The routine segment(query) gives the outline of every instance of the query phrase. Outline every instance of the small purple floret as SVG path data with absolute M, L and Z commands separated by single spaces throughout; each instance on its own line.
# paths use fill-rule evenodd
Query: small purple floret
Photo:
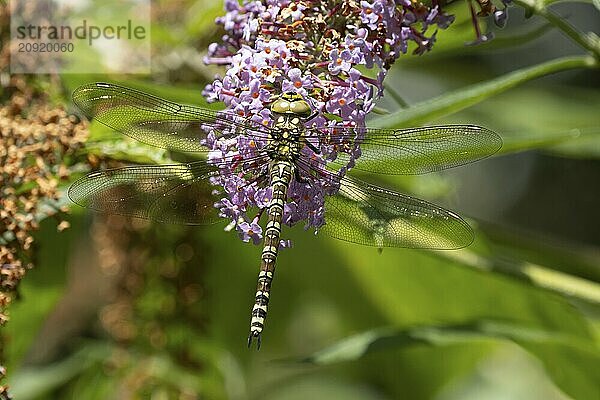
M 435 41 L 435 29 L 444 29 L 453 21 L 453 17 L 444 13 L 440 7 L 409 0 L 336 1 L 244 0 L 242 5 L 235 0 L 225 0 L 226 15 L 216 20 L 226 31 L 221 43 L 209 45 L 206 63 L 228 66 L 225 76 L 206 86 L 203 95 L 210 101 L 223 101 L 229 112 L 249 119 L 258 126 L 272 126 L 269 104 L 281 93 L 291 91 L 300 94 L 319 115 L 308 123 L 307 139 L 319 152 L 303 147 L 301 159 L 317 174 L 310 177 L 310 183 L 293 178 L 289 185 L 287 202 L 284 207 L 283 223 L 291 226 L 303 221 L 305 228 L 316 230 L 324 224 L 324 198 L 339 191 L 339 178 L 353 167 L 361 152 L 356 140 L 361 138 L 366 116 L 373 108 L 376 100 L 383 95 L 383 81 L 389 68 L 400 55 L 406 53 L 411 43 L 415 54 L 421 54 L 431 49 Z M 261 155 L 267 138 L 259 132 L 226 132 L 221 135 L 209 134 L 203 144 L 210 148 L 208 160 L 219 167 L 219 174 L 211 178 L 211 183 L 222 188 L 223 198 L 215 204 L 221 216 L 231 220 L 242 240 L 257 243 L 262 239 L 262 231 L 258 222 L 272 195 L 268 180 L 268 163 L 263 160 L 261 166 L 252 165 L 252 160 Z M 336 171 L 338 179 L 326 178 L 318 172 L 328 170 L 328 164 L 343 154 L 346 165 Z M 333 130 L 325 129 L 341 124 L 334 117 L 342 120 L 343 125 L 357 128 L 354 137 L 336 137 Z M 311 129 L 320 129 L 329 136 L 326 143 L 321 143 L 316 135 L 311 134 Z M 282 241 L 281 247 L 290 247 L 290 241 Z

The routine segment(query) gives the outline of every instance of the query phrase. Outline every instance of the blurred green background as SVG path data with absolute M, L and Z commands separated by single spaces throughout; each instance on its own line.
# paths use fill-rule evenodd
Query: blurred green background
M 391 127 L 450 122 L 473 123 L 493 129 L 502 135 L 506 145 L 496 157 L 446 172 L 412 177 L 363 176 L 370 181 L 444 205 L 468 218 L 477 231 L 474 245 L 458 251 L 383 250 L 353 245 L 298 229 L 284 231 L 295 247 L 280 254 L 261 351 L 246 349 L 246 338 L 258 271 L 260 247 L 242 243 L 234 233 L 223 232 L 224 223 L 202 228 L 162 225 L 91 214 L 73 205 L 69 219 L 72 228 L 58 234 L 55 219 L 45 219 L 35 237 L 34 267 L 19 286 L 19 300 L 10 307 L 11 320 L 4 329 L 4 363 L 9 372 L 8 381 L 16 399 L 442 399 L 600 399 L 600 160 L 598 63 L 585 50 L 538 14 L 527 20 L 522 5 L 511 7 L 508 27 L 496 32 L 496 40 L 480 46 L 464 46 L 474 35 L 466 2 L 459 1 L 449 8 L 458 18 L 447 31 L 440 32 L 432 52 L 421 57 L 404 55 L 393 67 L 386 83 L 388 91 L 379 105 L 385 116 L 376 115 L 371 123 Z M 207 106 L 200 92 L 220 69 L 202 64 L 207 46 L 221 36 L 213 18 L 224 13 L 221 0 L 154 1 L 152 31 L 152 76 L 62 75 L 54 99 L 76 113 L 68 95 L 81 84 L 100 80 L 118 82 L 180 102 Z M 88 143 L 79 161 L 94 156 L 106 163 L 164 162 L 170 157 L 92 123 Z M 598 32 L 600 12 L 591 2 L 564 2 L 552 8 L 582 32 Z M 412 107 L 403 110 L 396 99 L 399 95 Z

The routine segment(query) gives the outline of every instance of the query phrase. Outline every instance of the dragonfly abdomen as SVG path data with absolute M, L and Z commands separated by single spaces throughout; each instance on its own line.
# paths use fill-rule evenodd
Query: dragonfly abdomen
M 281 233 L 281 225 L 288 188 L 293 172 L 293 165 L 288 161 L 274 161 L 270 167 L 270 183 L 272 190 L 272 198 L 267 210 L 267 222 L 264 237 L 264 246 L 261 257 L 261 263 L 252 315 L 248 345 L 251 345 L 253 338 L 257 338 L 257 345 L 260 349 L 260 336 L 264 327 L 264 322 L 267 314 L 271 285 L 274 273 L 279 246 Z

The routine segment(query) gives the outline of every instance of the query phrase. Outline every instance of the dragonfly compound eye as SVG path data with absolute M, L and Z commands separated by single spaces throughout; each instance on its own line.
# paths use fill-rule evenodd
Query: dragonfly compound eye
M 311 114 L 311 110 L 310 106 L 306 101 L 302 99 L 303 100 L 295 101 L 290 103 L 290 108 L 293 113 L 296 114 L 303 116 L 308 116 Z
M 271 108 L 271 112 L 279 114 L 295 114 L 301 116 L 308 116 L 311 114 L 311 110 L 310 106 L 300 95 L 296 94 L 291 95 L 289 94 L 285 94 L 272 103 Z

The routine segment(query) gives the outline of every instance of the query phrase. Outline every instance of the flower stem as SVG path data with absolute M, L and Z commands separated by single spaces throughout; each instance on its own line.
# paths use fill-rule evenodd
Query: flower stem
M 563 18 L 547 7 L 547 2 L 536 0 L 515 0 L 515 3 L 531 12 L 544 18 L 550 23 L 560 30 L 576 43 L 593 54 L 595 58 L 600 60 L 600 38 L 593 32 L 581 32 Z
M 600 304 L 600 286 L 595 282 L 580 277 L 574 276 L 539 265 L 527 262 L 520 261 L 498 260 L 482 256 L 470 250 L 463 249 L 451 252 L 445 252 L 435 251 L 437 255 L 459 262 L 464 265 L 480 270 L 498 273 L 519 279 L 535 286 L 559 293 L 563 295 L 583 300 L 591 304 Z
M 379 128 L 396 128 L 421 124 L 434 120 L 459 111 L 525 82 L 544 76 L 562 71 L 580 68 L 599 68 L 600 60 L 588 55 L 580 55 L 551 60 L 540 64 L 520 69 L 484 82 L 474 84 L 440 96 L 414 104 L 410 107 L 377 119 L 372 122 L 373 126 Z

